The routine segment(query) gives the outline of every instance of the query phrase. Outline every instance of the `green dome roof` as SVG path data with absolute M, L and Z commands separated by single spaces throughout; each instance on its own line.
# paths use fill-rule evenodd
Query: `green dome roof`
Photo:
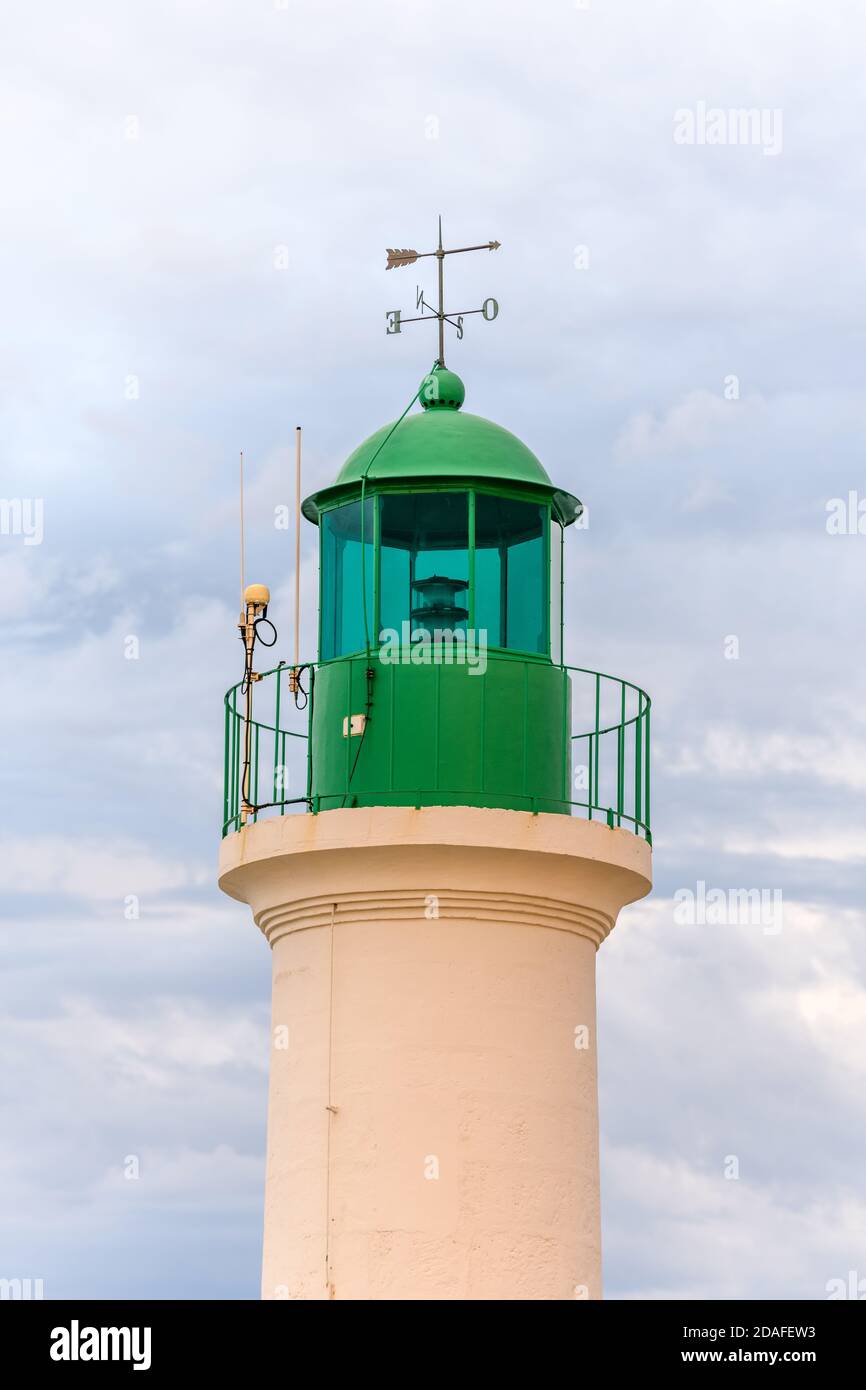
M 453 478 L 466 484 L 485 481 L 537 491 L 553 501 L 560 518 L 568 525 L 583 510 L 577 499 L 556 489 L 535 454 L 512 433 L 485 418 L 460 411 L 464 390 L 462 381 L 453 373 L 437 368 L 425 378 L 420 389 L 422 412 L 404 417 L 396 427 L 391 423 L 376 431 L 349 456 L 333 484 L 304 501 L 302 511 L 309 520 L 316 522 L 321 506 L 356 495 L 366 472 L 367 483 L 436 482 Z M 439 390 L 431 390 L 429 385 L 439 377 Z
M 511 432 L 480 416 L 440 408 L 406 417 L 373 465 L 367 480 L 411 478 L 441 478 L 461 476 L 488 477 L 502 481 L 525 482 L 550 487 L 550 478 L 534 454 Z M 336 480 L 337 485 L 361 480 L 365 467 L 391 427 L 387 424 L 356 449 L 343 466 Z

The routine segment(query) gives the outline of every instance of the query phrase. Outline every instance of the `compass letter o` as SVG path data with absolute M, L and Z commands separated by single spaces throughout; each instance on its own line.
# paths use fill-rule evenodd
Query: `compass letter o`
M 386 316 L 387 324 L 386 331 L 386 335 L 397 334 L 401 333 L 401 311 L 399 310 L 387 311 Z
M 483 302 L 481 312 L 486 321 L 492 321 L 498 316 L 499 308 L 498 301 L 494 298 L 488 298 Z

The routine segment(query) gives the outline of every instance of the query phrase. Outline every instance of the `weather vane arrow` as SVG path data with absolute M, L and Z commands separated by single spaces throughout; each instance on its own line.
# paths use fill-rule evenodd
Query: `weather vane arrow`
M 440 255 L 440 250 L 422 253 L 406 248 L 388 248 L 386 252 L 387 257 L 386 270 L 411 264 L 421 258 Z M 491 251 L 499 249 L 502 244 L 498 241 L 490 241 L 490 242 L 468 247 L 445 249 L 441 249 L 441 255 L 457 254 L 478 250 L 487 249 Z
M 444 327 L 446 322 L 456 329 L 458 340 L 463 338 L 463 320 L 467 315 L 480 313 L 488 322 L 498 317 L 499 303 L 492 297 L 486 298 L 480 308 L 456 312 L 444 310 L 444 258 L 449 255 L 484 250 L 494 251 L 499 249 L 501 244 L 498 240 L 471 246 L 444 249 L 442 239 L 442 221 L 439 217 L 439 241 L 437 249 L 429 252 L 421 252 L 407 248 L 386 248 L 386 270 L 414 264 L 419 259 L 432 257 L 438 260 L 438 309 L 434 308 L 426 302 L 422 290 L 417 290 L 415 307 L 429 311 L 411 318 L 404 318 L 400 310 L 387 311 L 386 316 L 387 323 L 386 334 L 393 335 L 401 332 L 403 323 L 423 321 L 438 321 L 439 341 L 439 365 L 444 367 Z

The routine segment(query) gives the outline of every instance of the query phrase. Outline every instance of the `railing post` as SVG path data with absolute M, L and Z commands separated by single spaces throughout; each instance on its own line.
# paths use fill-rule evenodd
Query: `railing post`
M 646 717 L 645 752 L 644 797 L 644 823 L 651 842 L 650 801 L 650 717 L 651 709 L 650 702 L 648 699 L 645 713 Z
M 625 682 L 621 680 L 621 717 L 618 732 L 617 798 L 617 823 L 621 826 L 624 806 L 625 758 Z
M 635 820 L 635 833 L 637 833 L 638 823 L 641 819 L 641 742 L 642 738 L 643 700 L 643 693 L 638 690 L 638 711 L 635 723 L 635 806 L 634 810 Z
M 225 700 L 224 755 L 224 803 L 223 836 L 226 832 L 229 815 L 229 768 L 230 764 L 229 757 L 230 719 L 228 695 Z
M 277 770 L 279 765 L 280 721 L 280 706 L 282 665 L 276 670 L 275 724 L 274 722 L 274 759 L 273 782 L 273 798 L 276 803 L 278 799 L 278 775 Z M 285 799 L 285 789 L 283 785 L 281 801 Z M 285 771 L 284 769 L 280 779 L 283 783 L 285 779 Z
M 592 795 L 594 803 L 599 805 L 599 769 L 600 757 L 599 734 L 600 712 L 600 673 L 595 673 L 595 732 L 594 736 L 595 748 L 595 784 Z

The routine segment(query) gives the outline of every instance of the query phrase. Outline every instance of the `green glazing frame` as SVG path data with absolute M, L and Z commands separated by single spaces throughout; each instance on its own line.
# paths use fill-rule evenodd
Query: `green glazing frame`
M 378 634 L 381 630 L 381 499 L 389 494 L 417 495 L 421 493 L 468 493 L 469 612 L 468 627 L 475 629 L 476 585 L 475 542 L 476 497 L 479 493 L 525 502 L 540 508 L 546 517 L 543 527 L 542 593 L 543 651 L 513 647 L 500 647 L 490 644 L 489 651 L 498 655 L 549 662 L 551 657 L 550 604 L 551 539 L 552 527 L 557 524 L 560 534 L 559 545 L 564 546 L 564 529 L 553 516 L 551 504 L 532 490 L 517 487 L 485 486 L 461 487 L 454 479 L 411 489 L 399 484 L 371 487 L 365 500 L 373 503 L 373 534 L 366 546 L 373 568 L 373 611 L 369 627 L 371 651 L 378 647 Z M 319 617 L 318 640 L 319 662 L 343 660 L 365 652 L 363 647 L 322 658 L 323 610 L 325 571 L 323 552 L 325 530 L 319 525 Z M 331 506 L 322 509 L 320 521 L 330 512 L 361 499 L 358 495 L 341 498 Z M 564 635 L 564 619 L 562 608 L 565 584 L 561 581 L 561 599 L 559 607 L 560 641 Z

